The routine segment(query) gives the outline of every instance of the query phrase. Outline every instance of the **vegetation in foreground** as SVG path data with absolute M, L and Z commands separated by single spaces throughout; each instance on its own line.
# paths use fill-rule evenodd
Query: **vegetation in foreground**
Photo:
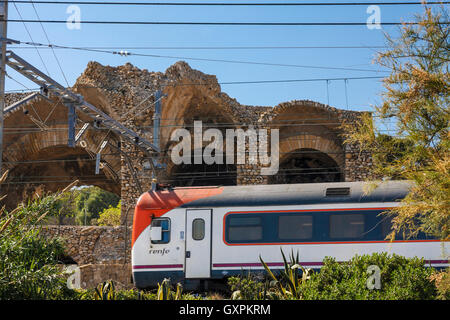
M 360 146 L 361 151 L 370 153 L 373 159 L 372 174 L 379 179 L 406 179 L 414 183 L 409 194 L 401 201 L 401 205 L 388 212 L 393 218 L 392 240 L 397 234 L 407 234 L 413 238 L 420 232 L 437 237 L 443 240 L 450 240 L 450 208 L 449 204 L 450 184 L 450 125 L 449 98 L 450 88 L 448 68 L 450 59 L 449 42 L 450 28 L 448 24 L 449 16 L 448 6 L 443 5 L 433 10 L 425 5 L 424 13 L 416 17 L 417 24 L 406 24 L 402 25 L 396 38 L 386 35 L 388 50 L 377 54 L 376 61 L 381 67 L 390 69 L 390 75 L 383 80 L 385 90 L 382 94 L 383 101 L 380 106 L 376 106 L 374 114 L 364 113 L 359 124 L 348 123 L 343 125 L 346 141 Z M 395 132 L 395 137 L 384 134 L 381 124 Z M 375 127 L 374 121 L 381 125 Z

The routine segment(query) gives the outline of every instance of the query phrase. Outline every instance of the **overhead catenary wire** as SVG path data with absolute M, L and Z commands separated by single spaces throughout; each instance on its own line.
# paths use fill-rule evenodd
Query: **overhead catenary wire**
M 145 50 L 261 50 L 284 49 L 384 49 L 390 47 L 383 45 L 347 45 L 345 46 L 81 46 L 51 46 L 55 49 L 70 49 L 77 48 L 81 50 L 84 49 L 95 49 L 102 50 L 115 49 L 130 50 L 134 49 Z M 10 49 L 33 49 L 29 47 L 13 46 L 9 46 Z M 43 47 L 40 49 L 50 49 L 50 47 Z
M 122 51 L 117 51 L 94 49 L 88 49 L 81 47 L 72 47 L 53 44 L 44 44 L 35 42 L 31 42 L 21 41 L 20 43 L 28 45 L 56 48 L 56 47 L 68 49 L 87 51 L 92 51 L 98 53 L 104 53 L 125 56 L 137 56 L 141 57 L 164 58 L 174 59 L 189 60 L 199 61 L 214 62 L 229 63 L 238 64 L 261 65 L 270 66 L 285 67 L 304 68 L 315 69 L 338 70 L 353 71 L 374 72 L 378 73 L 383 72 L 388 72 L 381 70 L 365 69 L 357 68 L 339 67 L 325 66 L 303 65 L 294 64 L 272 63 L 267 62 L 247 61 L 238 60 L 216 59 L 207 58 L 191 57 L 179 56 L 165 55 L 161 55 L 140 53 L 136 53 L 120 50 Z
M 423 5 L 423 1 L 397 1 L 393 2 L 381 1 L 357 2 L 246 2 L 242 1 L 238 2 L 161 2 L 155 2 L 147 1 L 143 2 L 125 1 L 49 1 L 42 0 L 33 2 L 36 4 L 44 4 L 65 5 L 69 4 L 84 5 L 106 5 L 110 6 L 112 5 L 123 6 L 121 5 L 130 6 L 271 6 L 269 7 L 278 6 L 366 6 L 370 5 L 389 6 L 421 5 Z M 440 5 L 450 3 L 447 1 L 428 1 L 425 5 Z M 21 3 L 28 4 L 34 1 L 27 0 L 10 0 L 11 3 Z
M 41 55 L 37 46 L 33 46 L 37 53 L 42 64 L 48 75 L 50 75 L 50 73 Z M 33 38 L 25 22 L 23 22 L 23 25 L 32 43 L 34 42 Z M 20 11 L 15 3 L 13 3 L 14 6 L 17 13 L 22 21 L 24 20 L 22 16 Z
M 192 21 L 136 21 L 128 20 L 130 21 L 97 20 L 81 20 L 76 23 L 85 24 L 99 24 L 122 25 L 175 25 L 206 26 L 366 26 L 367 22 L 310 22 L 237 22 L 229 21 L 225 22 L 209 21 L 198 22 Z M 68 20 L 40 20 L 30 19 L 24 20 L 12 19 L 8 19 L 7 22 L 16 23 L 16 22 L 37 23 L 62 24 L 66 24 Z M 419 22 L 394 22 L 380 22 L 376 25 L 385 26 L 414 25 L 419 25 Z M 449 24 L 448 20 L 443 22 L 435 22 L 440 25 L 445 25 Z
M 31 3 L 42 30 L 47 40 L 48 44 L 52 43 L 51 42 L 47 33 L 42 23 L 36 8 L 33 1 L 31 1 Z M 69 83 L 65 74 L 63 70 L 60 62 L 54 50 L 52 48 L 52 52 L 55 59 L 57 63 L 59 69 L 65 81 L 67 86 L 69 86 Z
M 258 84 L 272 84 L 279 83 L 312 82 L 320 82 L 328 80 L 332 81 L 349 80 L 377 80 L 386 78 L 382 76 L 374 76 L 352 77 L 347 77 L 329 78 L 322 78 L 300 79 L 292 79 L 270 80 L 239 81 L 201 82 L 203 83 L 171 83 L 161 84 L 161 87 L 168 87 L 191 86 L 208 86 L 217 84 L 222 85 L 235 85 Z M 6 90 L 5 93 L 24 93 L 28 92 L 39 91 L 41 88 L 31 88 L 27 89 L 18 89 Z M 97 88 L 102 89 L 107 87 L 93 86 L 81 85 L 78 87 L 93 88 Z

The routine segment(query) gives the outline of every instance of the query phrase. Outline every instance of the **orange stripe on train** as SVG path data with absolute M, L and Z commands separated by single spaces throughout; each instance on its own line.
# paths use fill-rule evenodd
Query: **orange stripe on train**
M 160 217 L 169 211 L 189 202 L 223 193 L 223 187 L 206 188 L 204 187 L 193 187 L 191 188 L 183 188 L 169 189 L 153 191 L 149 191 L 141 195 L 136 204 L 133 222 L 132 241 L 132 247 L 136 240 L 146 227 L 150 225 L 152 217 Z

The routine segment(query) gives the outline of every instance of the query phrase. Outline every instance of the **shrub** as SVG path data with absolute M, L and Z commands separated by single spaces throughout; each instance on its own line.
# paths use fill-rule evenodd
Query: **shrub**
M 121 204 L 120 200 L 116 207 L 114 207 L 110 205 L 107 209 L 105 209 L 99 214 L 99 218 L 97 219 L 96 224 L 100 226 L 119 226 L 121 221 Z
M 446 300 L 450 300 L 450 269 L 449 266 L 446 270 L 439 272 L 434 273 L 431 277 L 431 280 L 435 282 L 436 287 L 437 291 L 437 299 Z
M 310 279 L 302 284 L 301 290 L 304 299 L 325 299 L 378 300 L 423 300 L 436 298 L 436 289 L 430 278 L 433 272 L 433 269 L 425 267 L 423 259 L 415 258 L 406 258 L 395 254 L 389 255 L 386 253 L 375 253 L 371 255 L 355 256 L 348 262 L 338 262 L 333 258 L 328 257 L 324 259 L 324 264 L 319 273 L 312 274 Z M 367 282 L 371 275 L 368 271 L 369 267 L 375 265 L 380 269 L 380 289 L 369 289 Z
M 228 284 L 232 292 L 233 292 L 231 298 L 234 300 L 264 300 L 266 296 L 265 294 L 267 285 L 265 284 L 268 282 L 263 282 L 254 275 L 249 272 L 245 275 L 237 276 L 233 276 L 228 279 Z
M 50 196 L 29 203 L 25 206 L 21 206 L 8 213 L 2 210 L 0 214 L 0 299 L 64 299 L 73 297 L 74 291 L 67 288 L 67 276 L 60 266 L 59 258 L 63 256 L 63 242 L 59 239 L 46 239 L 41 236 L 39 223 L 49 212 L 58 198 L 57 196 Z

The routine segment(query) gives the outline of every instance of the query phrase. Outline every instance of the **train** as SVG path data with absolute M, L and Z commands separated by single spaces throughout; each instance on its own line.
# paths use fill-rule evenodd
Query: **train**
M 260 272 L 264 270 L 260 260 L 260 256 L 273 271 L 284 267 L 280 250 L 286 253 L 298 253 L 301 265 L 306 268 L 320 269 L 326 256 L 333 257 L 338 261 L 347 261 L 356 255 L 371 254 L 375 252 L 386 252 L 407 257 L 420 257 L 431 267 L 444 268 L 449 265 L 446 242 L 421 234 L 414 238 L 397 237 L 393 242 L 385 239 L 391 231 L 392 218 L 382 213 L 396 207 L 409 191 L 412 185 L 407 181 L 383 181 L 369 192 L 367 182 L 347 182 L 263 185 L 195 187 L 160 187 L 142 194 L 136 204 L 133 220 L 131 257 L 133 282 L 137 288 L 144 289 L 154 287 L 166 278 L 193 290 L 211 282 L 220 281 L 244 271 Z

